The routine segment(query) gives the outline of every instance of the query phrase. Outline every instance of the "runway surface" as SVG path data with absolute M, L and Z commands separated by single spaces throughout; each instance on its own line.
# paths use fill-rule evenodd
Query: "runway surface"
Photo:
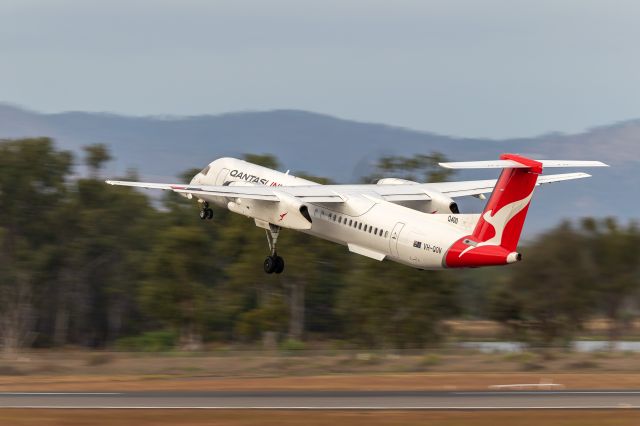
M 283 409 L 378 410 L 474 410 L 519 409 L 600 409 L 623 408 L 640 409 L 640 391 L 617 390 L 601 391 L 495 391 L 461 392 L 395 391 L 298 391 L 214 392 L 18 392 L 0 392 L 0 408 L 93 408 L 106 409 L 110 408 L 167 409 L 191 408 L 204 409 Z

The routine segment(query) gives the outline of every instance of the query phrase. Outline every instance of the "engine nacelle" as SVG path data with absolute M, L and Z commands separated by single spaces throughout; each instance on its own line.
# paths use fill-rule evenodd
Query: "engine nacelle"
M 286 228 L 302 230 L 303 229 L 310 229 L 312 221 L 307 206 L 298 199 L 282 192 L 275 193 L 280 201 L 275 202 L 271 201 L 244 199 L 239 198 L 229 202 L 227 206 L 230 211 Z
M 451 198 L 437 191 L 429 190 L 427 193 L 431 199 L 428 203 L 430 203 L 429 208 L 431 210 L 426 212 L 432 213 L 447 214 L 451 213 L 456 214 L 460 214 L 459 209 L 457 203 Z
M 435 190 L 428 190 L 424 192 L 431 198 L 431 200 L 421 201 L 407 201 L 395 202 L 395 203 L 409 208 L 427 213 L 447 214 L 451 213 L 458 214 L 460 213 L 456 202 L 451 198 Z M 396 178 L 384 178 L 377 181 L 377 184 L 382 185 L 409 185 L 418 184 L 418 182 Z

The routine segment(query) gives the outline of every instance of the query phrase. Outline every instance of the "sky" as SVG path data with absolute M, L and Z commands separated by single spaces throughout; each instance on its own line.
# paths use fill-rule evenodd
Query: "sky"
M 175 0 L 3 0 L 0 4 L 0 100 L 42 112 L 101 111 L 135 115 L 200 115 L 250 110 L 303 109 L 361 121 L 382 123 L 456 136 L 500 138 L 536 135 L 555 131 L 574 132 L 640 116 L 640 2 L 633 0 L 482 0 L 381 0 Z

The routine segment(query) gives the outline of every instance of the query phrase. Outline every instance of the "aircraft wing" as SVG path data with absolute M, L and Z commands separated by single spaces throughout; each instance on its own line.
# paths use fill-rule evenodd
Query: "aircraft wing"
M 169 190 L 183 194 L 191 194 L 195 196 L 214 196 L 251 199 L 277 202 L 280 201 L 279 193 L 295 197 L 305 202 L 315 203 L 342 203 L 352 196 L 366 195 L 384 199 L 391 202 L 430 200 L 429 190 L 434 190 L 453 198 L 467 196 L 484 194 L 492 192 L 497 179 L 485 180 L 416 184 L 396 184 L 330 185 L 280 186 L 217 186 L 121 181 L 106 180 L 107 184 L 151 189 Z M 538 177 L 538 185 L 568 180 L 590 177 L 587 173 L 564 173 L 566 174 L 543 175 Z

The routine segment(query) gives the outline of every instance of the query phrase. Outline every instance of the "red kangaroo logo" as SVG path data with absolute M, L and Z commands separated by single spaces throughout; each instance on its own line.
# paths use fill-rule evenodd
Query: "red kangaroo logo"
M 284 218 L 288 213 L 289 212 L 285 212 L 279 215 L 280 217 L 279 221 L 282 221 Z

